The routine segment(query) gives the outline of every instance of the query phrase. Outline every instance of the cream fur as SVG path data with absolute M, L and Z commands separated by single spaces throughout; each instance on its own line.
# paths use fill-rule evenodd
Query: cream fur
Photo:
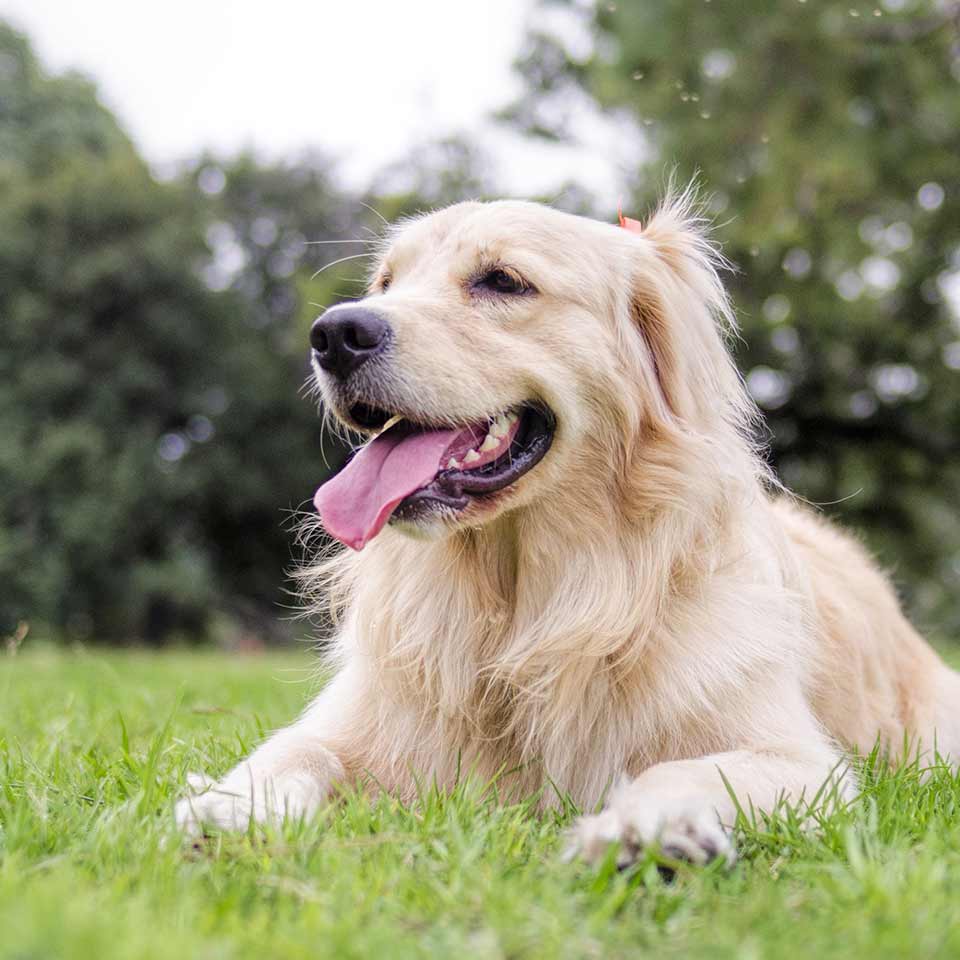
M 396 346 L 370 377 L 371 401 L 424 422 L 462 424 L 526 401 L 545 401 L 558 418 L 555 439 L 545 459 L 489 505 L 422 529 L 388 526 L 360 555 L 340 552 L 306 570 L 305 585 L 318 600 L 331 599 L 340 624 L 331 654 L 337 675 L 298 722 L 267 741 L 220 784 L 180 803 L 177 819 L 191 830 L 208 820 L 225 827 L 316 810 L 336 782 L 355 783 L 366 778 L 410 800 L 417 776 L 449 784 L 465 769 L 487 779 L 501 773 L 500 793 L 522 796 L 544 787 L 545 804 L 564 793 L 590 811 L 616 782 L 604 813 L 580 820 L 574 842 L 591 859 L 616 840 L 627 858 L 655 841 L 694 861 L 734 855 L 725 829 L 736 813 L 719 769 L 743 803 L 770 809 L 781 795 L 810 800 L 832 776 L 841 793 L 853 788 L 840 769 L 844 748 L 900 747 L 904 737 L 960 757 L 960 683 L 903 618 L 891 587 L 859 545 L 777 489 L 751 439 L 755 413 L 724 343 L 734 324 L 713 251 L 685 193 L 664 203 L 639 234 L 524 202 L 463 203 L 399 226 L 385 247 L 368 299 L 396 329 Z M 480 264 L 505 263 L 537 287 L 535 296 L 478 302 L 464 285 Z M 321 377 L 320 386 L 331 410 L 342 400 Z

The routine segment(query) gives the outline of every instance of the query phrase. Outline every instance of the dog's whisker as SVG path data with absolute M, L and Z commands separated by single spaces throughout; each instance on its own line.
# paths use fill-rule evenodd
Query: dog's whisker
M 328 239 L 327 240 L 303 241 L 303 245 L 326 245 L 349 244 L 360 244 L 369 245 L 373 241 L 362 239 L 336 239 L 332 240 Z
M 359 259 L 368 258 L 376 254 L 370 252 L 361 253 L 345 256 L 325 265 L 310 276 L 310 280 L 313 280 L 330 268 L 346 262 Z
M 380 219 L 385 226 L 389 227 L 390 225 L 389 221 L 381 213 L 368 203 L 357 200 L 358 204 L 371 212 Z

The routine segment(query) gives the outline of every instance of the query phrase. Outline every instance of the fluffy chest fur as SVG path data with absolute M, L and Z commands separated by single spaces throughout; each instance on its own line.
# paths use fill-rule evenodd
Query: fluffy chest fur
M 568 793 L 578 804 L 595 804 L 616 775 L 638 772 L 663 759 L 700 755 L 743 740 L 730 704 L 796 661 L 804 634 L 802 602 L 785 587 L 776 544 L 760 537 L 749 543 L 731 521 L 729 537 L 699 538 L 691 528 L 689 544 L 664 562 L 662 540 L 677 537 L 654 526 L 620 529 L 590 542 L 562 540 L 564 530 L 554 529 L 549 540 L 563 545 L 540 553 L 524 548 L 545 540 L 524 530 L 469 531 L 454 543 L 416 544 L 400 536 L 385 536 L 372 553 L 339 564 L 340 587 L 352 595 L 336 652 L 341 668 L 360 672 L 369 690 L 364 768 L 401 793 L 410 792 L 410 769 L 448 784 L 468 770 L 484 781 L 499 775 L 503 789 L 521 797 L 546 786 L 544 803 Z M 718 644 L 715 638 L 733 635 L 738 642 Z

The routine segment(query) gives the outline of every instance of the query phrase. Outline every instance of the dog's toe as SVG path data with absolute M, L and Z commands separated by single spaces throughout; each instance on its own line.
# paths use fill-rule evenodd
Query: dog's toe
M 712 809 L 660 815 L 650 810 L 625 811 L 609 808 L 599 814 L 580 818 L 574 826 L 565 859 L 578 856 L 592 864 L 599 863 L 613 844 L 618 844 L 616 864 L 622 869 L 637 861 L 647 849 L 657 848 L 665 858 L 703 865 L 720 858 L 730 867 L 736 862 L 736 852 L 731 839 Z
M 674 817 L 665 822 L 658 838 L 661 851 L 667 857 L 700 865 L 704 865 L 716 859 L 723 859 L 729 867 L 736 862 L 736 852 L 730 836 L 720 823 L 713 811 L 704 811 L 699 814 Z

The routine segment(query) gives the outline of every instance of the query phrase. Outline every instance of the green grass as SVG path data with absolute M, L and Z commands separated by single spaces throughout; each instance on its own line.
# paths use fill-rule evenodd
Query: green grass
M 176 839 L 170 813 L 188 770 L 224 772 L 269 728 L 290 720 L 313 690 L 307 654 L 246 659 L 213 654 L 69 653 L 25 649 L 16 657 L 0 657 L 0 956 L 21 958 L 374 957 L 774 957 L 960 957 L 960 783 L 955 773 L 940 767 L 922 784 L 916 768 L 869 773 L 866 794 L 852 809 L 829 817 L 819 831 L 804 831 L 789 817 L 739 830 L 741 861 L 734 870 L 683 868 L 672 883 L 661 880 L 652 859 L 619 874 L 610 861 L 597 869 L 562 862 L 564 818 L 534 815 L 524 805 L 504 807 L 466 787 L 447 795 L 428 789 L 414 808 L 352 794 L 314 822 L 260 835 L 221 837 L 196 850 Z

